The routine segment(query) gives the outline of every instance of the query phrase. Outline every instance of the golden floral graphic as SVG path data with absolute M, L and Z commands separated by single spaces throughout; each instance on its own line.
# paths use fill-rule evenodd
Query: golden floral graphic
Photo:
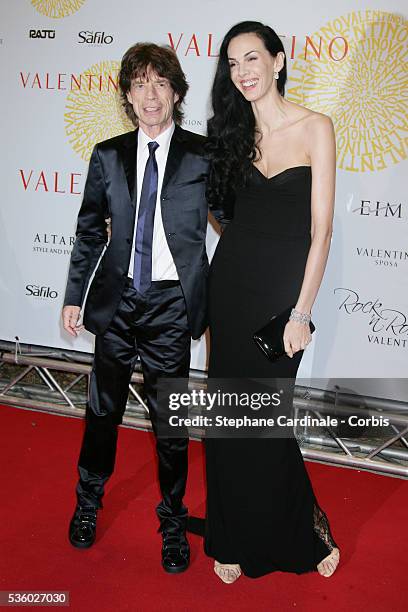
M 407 116 L 408 104 L 407 40 L 408 36 L 407 21 L 400 15 L 374 10 L 363 10 L 340 17 L 325 25 L 310 38 L 315 48 L 310 45 L 305 59 L 305 53 L 295 59 L 290 71 L 287 98 L 331 117 L 335 126 L 338 152 L 337 167 L 352 172 L 361 172 L 382 170 L 407 158 L 408 124 Z
M 98 142 L 134 129 L 133 125 L 127 117 L 121 103 L 117 82 L 120 65 L 118 61 L 104 61 L 86 70 L 77 77 L 75 83 L 68 95 L 64 114 L 65 132 L 74 151 L 80 155 L 83 160 L 88 161 L 94 145 Z
M 36 10 L 43 15 L 53 18 L 63 18 L 72 14 L 79 10 L 85 2 L 85 0 L 31 0 L 31 3 Z

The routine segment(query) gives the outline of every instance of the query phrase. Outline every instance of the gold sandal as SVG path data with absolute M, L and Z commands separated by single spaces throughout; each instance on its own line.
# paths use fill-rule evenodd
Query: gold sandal
M 317 565 L 317 569 L 320 575 L 324 577 L 331 577 L 336 570 L 339 563 L 340 557 L 340 552 L 338 548 L 334 548 L 330 554 L 326 557 Z

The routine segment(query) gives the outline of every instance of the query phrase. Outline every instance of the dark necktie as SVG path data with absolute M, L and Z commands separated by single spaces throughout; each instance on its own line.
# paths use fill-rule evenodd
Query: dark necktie
M 148 143 L 149 151 L 149 157 L 146 163 L 139 205 L 137 225 L 135 235 L 134 269 L 133 276 L 133 286 L 139 293 L 143 293 L 150 287 L 152 279 L 152 250 L 154 219 L 158 185 L 158 169 L 155 155 L 155 151 L 159 146 L 157 142 L 153 141 Z

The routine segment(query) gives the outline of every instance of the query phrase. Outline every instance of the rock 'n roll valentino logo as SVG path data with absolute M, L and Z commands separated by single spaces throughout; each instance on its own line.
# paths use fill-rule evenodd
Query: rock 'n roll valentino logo
M 80 155 L 83 160 L 89 161 L 94 144 L 101 141 L 134 129 L 133 125 L 127 116 L 122 106 L 118 91 L 118 75 L 120 64 L 116 61 L 105 61 L 92 66 L 89 70 L 85 70 L 76 81 L 77 88 L 70 91 L 67 97 L 64 118 L 66 135 L 74 151 Z
M 336 19 L 324 26 L 310 38 L 315 41 L 314 56 L 303 57 L 299 56 L 291 66 L 288 99 L 330 116 L 335 126 L 337 142 L 337 167 L 352 172 L 378 171 L 407 158 L 408 128 L 407 112 L 408 108 L 407 40 L 408 36 L 407 22 L 402 16 L 380 11 L 366 10 L 350 13 Z M 321 52 L 322 45 L 332 44 L 331 54 L 333 61 Z
M 63 18 L 77 12 L 82 7 L 86 0 L 31 0 L 31 3 L 36 10 L 43 15 L 53 18 Z

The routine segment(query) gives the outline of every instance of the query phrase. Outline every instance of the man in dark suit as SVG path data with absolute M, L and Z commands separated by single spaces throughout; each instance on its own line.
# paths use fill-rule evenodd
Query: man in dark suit
M 197 339 L 206 329 L 206 300 L 208 265 L 205 243 L 208 210 L 205 195 L 205 184 L 208 168 L 203 149 L 204 138 L 178 127 L 182 117 L 181 108 L 188 86 L 175 53 L 169 48 L 146 43 L 132 46 L 123 57 L 118 79 L 125 108 L 138 129 L 95 145 L 91 158 L 70 265 L 63 311 L 64 328 L 75 337 L 82 327 L 78 322 L 89 280 L 103 252 L 85 303 L 84 327 L 96 335 L 95 350 L 86 415 L 86 426 L 78 464 L 77 505 L 69 529 L 69 541 L 78 548 L 90 547 L 95 539 L 97 512 L 100 507 L 105 485 L 114 468 L 118 428 L 125 410 L 130 379 L 136 360 L 140 357 L 144 380 L 144 389 L 154 432 L 162 415 L 157 400 L 157 380 L 161 377 L 187 378 L 189 373 L 191 337 Z M 185 534 L 187 510 L 183 503 L 187 474 L 188 438 L 156 438 L 162 499 L 156 509 L 163 539 L 162 566 L 171 574 L 183 571 L 189 566 L 189 547 Z M 111 227 L 109 242 L 105 220 L 109 216 Z

